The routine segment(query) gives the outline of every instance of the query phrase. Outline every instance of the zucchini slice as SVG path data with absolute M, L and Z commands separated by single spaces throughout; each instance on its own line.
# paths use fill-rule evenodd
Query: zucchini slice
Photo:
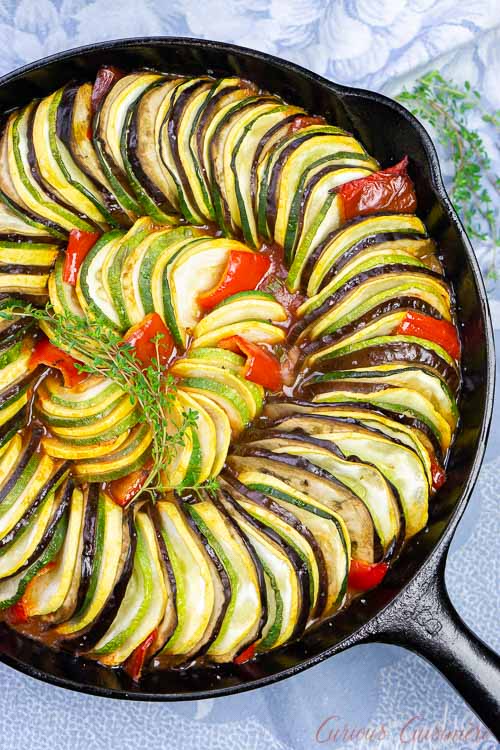
M 157 656 L 157 663 L 162 666 L 169 666 L 182 663 L 202 653 L 216 636 L 229 603 L 230 592 L 228 579 L 224 572 L 221 577 L 222 567 L 211 548 L 206 546 L 190 516 L 182 510 L 183 504 L 177 500 L 157 502 L 152 514 L 156 527 L 166 547 L 174 575 L 177 618 L 177 626 Z
M 264 156 L 266 147 L 269 148 L 279 132 L 295 117 L 301 114 L 302 110 L 276 101 L 263 101 L 241 111 L 227 135 L 224 150 L 224 192 L 229 208 L 232 223 L 241 230 L 245 242 L 253 247 L 258 248 L 259 244 L 254 208 L 254 203 L 256 188 L 256 173 L 259 160 Z
M 323 555 L 316 539 L 293 511 L 278 504 L 274 499 L 243 484 L 231 473 L 224 473 L 224 484 L 230 485 L 232 496 L 236 492 L 236 498 L 239 506 L 266 528 L 270 529 L 282 539 L 295 551 L 301 562 L 301 571 L 303 576 L 307 606 L 301 617 L 301 630 L 307 624 L 314 620 L 318 612 L 323 608 L 326 597 L 327 581 Z
M 58 198 L 45 184 L 39 170 L 34 149 L 33 124 L 38 104 L 32 101 L 28 106 L 12 115 L 7 126 L 9 148 L 8 155 L 8 168 L 13 186 L 22 203 L 33 213 L 42 217 L 64 231 L 68 232 L 75 227 L 82 230 L 91 232 L 95 230 L 95 225 L 92 221 L 83 219 L 63 201 Z
M 250 470 L 239 474 L 239 480 L 251 488 L 271 497 L 279 504 L 287 508 L 292 506 L 294 513 L 310 531 L 317 541 L 324 558 L 327 581 L 325 601 L 320 616 L 328 617 L 341 607 L 344 601 L 347 589 L 347 579 L 350 563 L 350 546 L 349 535 L 341 517 L 320 502 L 315 501 L 309 494 L 290 488 L 289 484 L 264 472 Z
M 381 275 L 369 276 L 363 283 L 363 276 L 355 277 L 347 284 L 339 289 L 316 311 L 317 315 L 309 327 L 304 330 L 303 336 L 313 340 L 323 336 L 339 332 L 362 329 L 351 336 L 354 340 L 392 333 L 400 321 L 393 317 L 390 321 L 389 330 L 382 332 L 373 331 L 373 326 L 377 324 L 377 319 L 373 320 L 372 310 L 381 309 L 394 299 L 418 299 L 427 305 L 440 317 L 446 320 L 451 320 L 451 301 L 448 287 L 440 278 L 432 277 L 429 270 L 423 268 L 414 272 L 409 271 L 409 267 L 396 267 L 391 271 L 390 267 L 375 269 L 376 272 L 381 271 Z M 356 326 L 358 320 L 362 325 Z
M 168 284 L 171 297 L 173 312 L 182 343 L 186 347 L 188 337 L 193 331 L 196 325 L 202 316 L 202 311 L 198 303 L 198 296 L 217 285 L 224 271 L 231 250 L 252 252 L 249 248 L 233 240 L 207 237 L 197 242 L 192 243 L 176 255 L 167 268 Z
M 460 383 L 460 374 L 457 364 L 442 347 L 426 339 L 398 334 L 391 336 L 382 336 L 345 346 L 334 344 L 320 349 L 309 356 L 307 360 L 308 366 L 313 365 L 320 368 L 326 365 L 341 370 L 351 369 L 355 366 L 360 368 L 373 367 L 396 364 L 401 368 L 418 366 L 442 379 L 447 385 L 453 394 L 457 393 Z
M 178 82 L 171 94 L 169 107 L 161 124 L 159 135 L 160 151 L 161 158 L 175 185 L 178 203 L 185 220 L 194 224 L 203 224 L 214 218 L 208 202 L 208 194 L 203 191 L 204 183 L 199 178 L 189 145 L 192 128 L 192 121 L 196 116 L 196 110 L 210 93 L 214 81 L 206 77 L 188 79 Z
M 167 604 L 167 593 L 153 524 L 146 513 L 139 511 L 135 518 L 135 524 L 137 537 L 132 574 L 123 598 L 110 627 L 92 650 L 91 655 L 107 666 L 116 666 L 123 663 L 137 646 L 144 641 L 147 636 L 156 629 L 163 617 Z
M 285 323 L 288 317 L 284 308 L 270 293 L 258 291 L 239 292 L 231 296 L 218 305 L 201 319 L 194 329 L 193 335 L 196 339 L 219 328 L 225 327 L 245 321 L 264 321 L 270 323 Z
M 128 159 L 135 176 L 140 185 L 139 194 L 135 180 L 131 182 L 139 201 L 147 200 L 149 205 L 153 202 L 162 212 L 170 214 L 171 210 L 180 214 L 180 210 L 175 182 L 168 170 L 162 162 L 160 151 L 160 130 L 169 108 L 172 94 L 182 80 L 181 78 L 165 78 L 161 83 L 147 88 L 130 108 L 134 113 L 131 117 L 127 138 Z
M 154 230 L 154 224 L 147 216 L 136 221 L 129 231 L 117 243 L 113 243 L 109 251 L 104 253 L 101 275 L 102 282 L 107 296 L 111 301 L 118 318 L 120 329 L 124 330 L 130 327 L 131 323 L 127 311 L 128 306 L 124 294 L 122 283 L 122 272 L 127 259 L 138 245 Z
M 354 460 L 349 460 L 330 442 L 301 433 L 280 431 L 278 427 L 266 432 L 257 440 L 254 432 L 250 445 L 281 454 L 300 456 L 338 479 L 363 501 L 369 512 L 375 527 L 377 539 L 381 547 L 381 556 L 386 557 L 392 553 L 404 527 L 404 520 L 401 515 L 397 497 L 391 485 L 378 469 L 369 464 Z M 350 519 L 342 507 L 336 506 L 337 511 L 349 527 Z
M 121 275 L 122 294 L 125 304 L 128 318 L 132 324 L 140 323 L 147 314 L 155 311 L 152 292 L 152 274 L 154 266 L 166 255 L 170 255 L 170 247 L 177 247 L 177 243 L 193 238 L 198 231 L 191 227 L 181 227 L 174 229 L 168 229 L 152 232 L 138 242 L 124 260 Z
M 344 381 L 327 386 L 313 397 L 313 402 L 330 403 L 365 403 L 377 408 L 405 417 L 413 417 L 425 426 L 434 440 L 438 443 L 439 449 L 445 456 L 450 446 L 452 435 L 450 425 L 426 397 L 416 390 L 403 387 L 380 386 L 362 385 L 355 381 L 351 384 Z
M 29 567 L 34 560 L 38 558 L 49 542 L 61 517 L 66 511 L 69 499 L 68 486 L 61 492 L 56 491 L 67 474 L 67 467 L 64 472 L 60 472 L 40 494 L 33 505 L 27 512 L 12 532 L 4 536 L 0 543 L 0 579 L 8 578 Z
M 48 281 L 48 291 L 50 302 L 56 315 L 84 317 L 83 309 L 80 304 L 74 287 L 63 280 L 64 259 L 61 254 L 57 259 Z
M 24 213 L 10 201 L 6 194 L 0 189 L 0 238 L 11 241 L 32 239 L 36 241 L 54 240 L 54 235 L 47 229 L 45 225 L 36 221 L 26 213 Z M 0 167 L 0 186 L 2 183 L 2 171 Z
M 28 509 L 34 510 L 44 499 L 50 485 L 51 480 L 56 474 L 59 464 L 46 454 L 33 453 L 25 466 L 19 472 L 19 467 L 25 462 L 22 456 L 21 461 L 2 488 L 2 493 L 0 505 L 0 540 L 7 540 L 10 534 L 15 534 L 19 528 L 19 524 L 23 525 Z
M 139 217 L 142 212 L 127 178 L 122 152 L 127 114 L 129 109 L 141 94 L 149 88 L 162 80 L 162 76 L 158 74 L 143 72 L 129 74 L 118 80 L 112 87 L 104 99 L 94 118 L 94 147 L 105 175 L 120 206 L 131 216 Z
M 104 482 L 119 478 L 140 468 L 145 464 L 149 456 L 152 437 L 151 431 L 148 425 L 139 423 L 134 427 L 118 445 L 114 445 L 112 451 L 108 450 L 102 454 L 94 453 L 95 458 L 84 457 L 75 464 L 74 471 L 76 479 L 82 482 Z M 80 450 L 78 446 L 73 450 Z
M 114 230 L 101 236 L 86 256 L 79 270 L 76 288 L 76 294 L 80 305 L 84 313 L 90 320 L 97 315 L 103 317 L 113 328 L 120 328 L 121 320 L 113 299 L 106 285 L 104 275 L 105 262 L 108 256 L 112 256 L 119 247 L 124 236 L 124 232 L 120 230 Z
M 214 425 L 215 431 L 215 455 L 213 461 L 211 472 L 211 477 L 217 477 L 222 469 L 225 462 L 229 450 L 231 438 L 231 425 L 228 417 L 225 411 L 212 399 L 201 393 L 192 392 L 191 399 L 196 405 L 196 409 L 200 407 L 208 414 Z
M 202 483 L 211 476 L 213 476 L 212 471 L 216 455 L 216 432 L 214 423 L 209 414 L 191 395 L 178 389 L 177 396 L 180 406 L 184 412 L 191 410 L 196 413 L 196 425 L 193 429 L 196 433 L 200 456 L 199 464 L 193 478 L 187 480 L 190 486 Z
M 101 492 L 98 496 L 97 507 L 91 508 L 96 514 L 95 520 L 88 515 L 90 526 L 86 533 L 90 532 L 88 549 L 83 551 L 82 565 L 86 565 L 86 574 L 83 582 L 85 586 L 83 601 L 78 602 L 77 610 L 70 619 L 54 628 L 59 639 L 80 638 L 83 632 L 90 628 L 100 615 L 111 593 L 123 562 L 122 547 L 125 540 L 128 544 L 128 538 L 124 534 L 123 510 L 112 501 L 110 497 Z M 88 556 L 88 560 L 83 559 Z
M 397 490 L 405 520 L 405 539 L 413 536 L 425 527 L 427 522 L 429 489 L 428 478 L 420 457 L 406 445 L 402 445 L 382 434 L 372 430 L 332 418 L 324 419 L 302 415 L 297 417 L 290 417 L 280 421 L 280 429 L 285 431 L 298 429 L 331 442 L 339 448 L 347 458 L 353 456 L 362 461 L 374 465 Z
M 266 417 L 276 421 L 276 428 L 280 429 L 280 420 L 287 417 L 299 416 L 303 414 L 311 416 L 316 419 L 323 417 L 331 417 L 348 422 L 354 421 L 359 424 L 378 431 L 412 449 L 420 458 L 427 475 L 429 486 L 433 485 L 431 466 L 432 461 L 439 464 L 439 459 L 435 454 L 435 446 L 417 428 L 414 420 L 393 419 L 391 415 L 364 404 L 326 404 L 296 401 L 280 401 L 274 401 L 266 405 L 264 413 Z
M 231 598 L 219 632 L 207 650 L 207 657 L 216 662 L 230 662 L 236 655 L 259 638 L 265 619 L 266 602 L 262 567 L 252 548 L 237 526 L 227 514 L 220 503 L 203 500 L 194 504 L 187 504 L 186 509 L 200 532 L 204 536 L 224 567 L 231 586 Z
M 23 598 L 23 603 L 29 617 L 51 615 L 62 607 L 70 591 L 81 550 L 79 543 L 82 531 L 85 506 L 85 496 L 81 489 L 72 487 L 72 483 L 68 483 L 68 489 L 71 495 L 68 524 L 64 540 L 53 566 L 45 571 L 43 575 L 36 576 L 31 583 Z
M 299 309 L 300 316 L 322 303 L 330 295 L 330 286 L 328 282 L 324 285 L 327 274 L 334 275 L 337 268 L 336 263 L 348 253 L 353 256 L 362 242 L 364 248 L 374 243 L 384 241 L 393 233 L 397 233 L 396 237 L 398 241 L 402 235 L 412 239 L 419 238 L 425 240 L 427 236 L 425 226 L 419 218 L 413 215 L 391 214 L 382 214 L 354 220 L 330 235 L 316 249 L 310 256 L 304 270 L 307 278 L 307 294 L 309 298 Z
M 27 569 L 25 569 L 16 575 L 3 579 L 0 583 L 0 610 L 6 609 L 14 605 L 22 598 L 30 584 L 38 573 L 43 572 L 46 567 L 53 561 L 62 545 L 66 534 L 67 522 L 67 515 L 63 514 L 59 520 L 52 536 L 49 542 L 37 559 L 32 562 Z
M 96 187 L 75 162 L 63 141 L 59 138 L 58 127 L 58 114 L 65 89 L 61 88 L 49 96 L 41 100 L 36 108 L 33 120 L 32 131 L 34 152 L 41 177 L 60 201 L 69 206 L 79 215 L 84 216 L 104 229 L 112 219 L 103 202 L 102 197 Z M 68 112 L 62 112 L 65 117 Z
M 222 493 L 224 507 L 233 518 L 252 546 L 259 559 L 264 572 L 267 604 L 267 619 L 256 647 L 258 652 L 262 652 L 279 647 L 302 633 L 306 625 L 309 612 L 309 592 L 308 583 L 302 573 L 302 562 L 300 557 L 290 544 L 274 530 L 253 517 L 238 503 L 233 494 L 238 496 L 233 487 Z
M 179 386 L 189 392 L 201 392 L 213 399 L 226 411 L 233 431 L 238 432 L 250 422 L 262 408 L 263 394 L 263 388 L 256 390 L 249 385 L 248 381 L 238 375 L 211 364 L 206 364 L 201 360 L 188 359 L 178 360 L 171 369 L 172 375 L 180 379 Z
M 287 225 L 294 196 L 299 187 L 303 172 L 312 164 L 322 158 L 339 152 L 365 155 L 365 151 L 359 142 L 337 127 L 319 124 L 308 126 L 292 133 L 278 142 L 275 146 L 260 163 L 258 169 L 258 227 L 261 235 L 267 238 L 273 238 L 279 245 L 284 246 Z
M 93 138 L 93 127 L 94 109 L 92 101 L 93 84 L 88 83 L 80 84 L 70 84 L 65 87 L 57 115 L 57 130 L 59 138 L 63 142 L 75 163 L 91 181 L 102 197 L 103 202 L 111 218 L 110 223 L 117 226 L 128 226 L 133 219 L 117 202 L 110 184 L 104 172 L 94 147 Z
M 315 376 L 310 382 L 310 386 L 314 388 L 316 384 L 337 383 L 362 383 L 405 387 L 410 388 L 423 394 L 448 423 L 452 431 L 456 427 L 459 415 L 456 400 L 444 381 L 430 372 L 416 367 L 399 368 L 397 364 L 358 370 L 340 370 Z
M 379 541 L 373 518 L 364 502 L 345 484 L 327 470 L 316 465 L 307 458 L 287 453 L 278 453 L 251 444 L 236 447 L 235 452 L 228 457 L 228 465 L 239 474 L 240 481 L 244 472 L 259 471 L 288 484 L 291 491 L 296 490 L 315 497 L 320 502 L 342 518 L 347 528 L 355 557 L 373 563 L 380 555 Z

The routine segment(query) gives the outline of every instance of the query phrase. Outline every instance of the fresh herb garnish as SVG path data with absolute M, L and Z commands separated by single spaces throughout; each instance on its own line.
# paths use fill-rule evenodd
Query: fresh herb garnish
M 480 93 L 466 81 L 462 88 L 447 80 L 439 72 L 434 70 L 419 78 L 411 91 L 403 91 L 397 97 L 413 114 L 429 123 L 436 131 L 438 141 L 444 146 L 454 165 L 455 170 L 450 192 L 451 200 L 459 213 L 470 236 L 486 242 L 492 242 L 493 247 L 492 256 L 488 271 L 488 277 L 496 280 L 496 252 L 500 242 L 500 234 L 494 206 L 500 195 L 500 179 L 492 173 L 490 158 L 481 136 L 470 126 L 470 114 L 475 113 L 496 130 L 500 130 L 500 111 L 486 112 L 482 104 Z
M 182 412 L 180 420 L 175 407 L 177 389 L 174 379 L 168 372 L 168 365 L 161 362 L 158 351 L 161 334 L 154 339 L 157 355 L 146 368 L 136 357 L 134 348 L 129 344 L 98 315 L 90 323 L 84 318 L 70 314 L 56 315 L 49 303 L 43 310 L 27 303 L 21 307 L 17 305 L 0 311 L 0 318 L 10 319 L 27 316 L 34 318 L 49 332 L 51 341 L 61 349 L 83 363 L 75 366 L 85 373 L 104 377 L 118 384 L 142 410 L 143 418 L 150 427 L 152 436 L 151 449 L 151 468 L 137 497 L 146 493 L 154 499 L 157 494 L 167 491 L 162 480 L 162 473 L 167 471 L 177 452 L 185 443 L 187 433 L 197 425 L 198 411 L 191 409 Z M 213 492 L 215 479 L 202 486 Z

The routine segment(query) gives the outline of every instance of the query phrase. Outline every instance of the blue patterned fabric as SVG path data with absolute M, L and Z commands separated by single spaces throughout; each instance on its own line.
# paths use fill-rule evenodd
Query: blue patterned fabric
M 16 750 L 93 750 L 97 749 L 204 750 L 308 750 L 312 748 L 409 750 L 493 750 L 497 745 L 443 678 L 421 658 L 395 647 L 372 645 L 355 648 L 285 683 L 244 695 L 188 704 L 148 704 L 115 702 L 67 692 L 38 682 L 0 665 L 0 747 Z M 468 79 L 481 92 L 489 109 L 500 109 L 500 3 L 496 0 L 150 0 L 94 0 L 0 0 L 0 74 L 56 51 L 99 40 L 141 35 L 186 35 L 228 41 L 270 52 L 297 62 L 336 81 L 366 87 L 394 94 L 424 71 L 435 67 L 458 82 Z M 500 466 L 500 413 L 497 405 L 488 452 L 475 493 L 453 543 L 447 569 L 447 579 L 452 600 L 469 625 L 494 648 L 500 648 L 498 597 L 500 567 L 498 481 Z M 477 116 L 476 126 L 480 127 L 499 174 L 500 158 L 493 132 Z M 489 289 L 495 332 L 500 333 L 500 282 Z M 484 269 L 490 264 L 492 248 L 487 243 L 475 247 Z M 443 162 L 444 172 L 449 178 L 450 164 Z

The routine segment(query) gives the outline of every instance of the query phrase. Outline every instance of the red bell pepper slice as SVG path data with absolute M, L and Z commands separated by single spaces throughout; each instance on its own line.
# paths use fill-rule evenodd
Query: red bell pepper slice
M 415 311 L 408 311 L 403 320 L 398 327 L 396 333 L 407 335 L 415 336 L 429 340 L 441 346 L 453 359 L 458 360 L 460 356 L 460 344 L 456 327 L 448 321 L 444 320 L 438 320 L 428 315 Z
M 292 134 L 310 126 L 315 125 L 324 125 L 326 121 L 323 117 L 317 116 L 298 115 L 291 123 L 289 127 L 289 133 Z
M 280 390 L 283 385 L 283 378 L 279 361 L 269 352 L 260 346 L 247 341 L 242 337 L 236 335 L 219 341 L 218 346 L 246 356 L 246 361 L 243 374 L 245 378 L 261 385 L 270 390 L 275 391 Z
M 78 273 L 83 261 L 90 250 L 94 246 L 100 235 L 98 232 L 87 232 L 77 229 L 72 229 L 70 232 L 63 269 L 63 281 L 73 286 L 76 286 Z
M 211 289 L 198 296 L 198 302 L 203 309 L 207 310 L 211 309 L 228 297 L 239 292 L 253 290 L 257 287 L 269 270 L 271 262 L 268 256 L 261 253 L 237 250 L 231 250 L 226 266 L 219 282 Z
M 9 623 L 13 625 L 25 624 L 29 620 L 29 616 L 25 605 L 22 598 L 18 602 L 11 606 L 7 611 L 7 615 Z
M 146 638 L 132 653 L 128 659 L 124 668 L 126 672 L 131 678 L 135 682 L 139 681 L 145 661 L 146 661 L 147 653 L 154 641 L 157 635 L 157 629 L 155 629 Z
M 358 590 L 368 590 L 380 584 L 389 569 L 389 565 L 383 562 L 375 563 L 369 563 L 359 560 L 352 559 L 348 579 L 349 586 Z
M 114 502 L 121 507 L 128 505 L 139 492 L 143 486 L 148 476 L 152 466 L 152 462 L 148 461 L 145 466 L 121 478 L 112 481 L 107 484 L 107 488 Z
M 134 348 L 136 357 L 144 367 L 150 366 L 152 360 L 158 358 L 160 366 L 164 366 L 169 360 L 173 352 L 174 344 L 172 336 L 169 330 L 158 313 L 154 312 L 149 314 L 139 323 L 131 327 L 124 337 L 124 341 L 131 345 Z
M 342 199 L 342 212 L 344 220 L 348 220 L 358 216 L 368 215 L 379 212 L 385 211 L 407 213 L 415 213 L 417 206 L 417 201 L 413 183 L 407 172 L 408 159 L 406 155 L 403 160 L 394 166 L 372 174 L 366 177 L 346 182 L 334 190 Z
M 244 650 L 237 656 L 233 659 L 234 663 L 239 665 L 244 663 L 252 659 L 255 655 L 255 644 L 252 644 Z
M 435 458 L 431 458 L 431 464 L 432 486 L 435 491 L 436 491 L 442 487 L 446 480 L 446 472 Z
M 114 66 L 110 65 L 106 65 L 101 67 L 98 72 L 93 86 L 91 98 L 92 115 L 94 115 L 105 97 L 116 82 L 126 74 Z
M 58 369 L 62 374 L 65 386 L 69 387 L 73 387 L 79 383 L 87 377 L 87 373 L 79 371 L 76 366 L 79 362 L 70 355 L 63 351 L 53 344 L 48 339 L 44 338 L 36 343 L 29 362 L 29 366 L 34 368 L 41 364 Z

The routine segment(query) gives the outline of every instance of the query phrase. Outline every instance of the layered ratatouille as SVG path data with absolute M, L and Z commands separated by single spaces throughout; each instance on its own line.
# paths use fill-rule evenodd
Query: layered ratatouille
M 446 458 L 457 426 L 460 346 L 453 313 L 453 297 L 434 244 L 420 218 L 406 160 L 383 170 L 352 135 L 238 78 L 188 78 L 145 71 L 127 73 L 108 67 L 100 70 L 94 83 L 72 83 L 5 116 L 0 154 L 0 607 L 8 624 L 53 646 L 127 670 L 134 680 L 146 669 L 247 660 L 300 637 L 307 628 L 335 614 L 354 596 L 378 584 L 406 541 L 426 526 L 430 499 L 445 480 Z M 161 466 L 161 490 L 144 491 L 152 463 L 154 424 L 119 379 L 80 368 L 87 360 L 78 336 L 64 352 L 54 331 L 60 318 L 122 337 L 142 368 L 161 356 L 170 396 L 166 432 L 174 437 Z M 42 308 L 53 318 L 41 321 L 33 312 Z

